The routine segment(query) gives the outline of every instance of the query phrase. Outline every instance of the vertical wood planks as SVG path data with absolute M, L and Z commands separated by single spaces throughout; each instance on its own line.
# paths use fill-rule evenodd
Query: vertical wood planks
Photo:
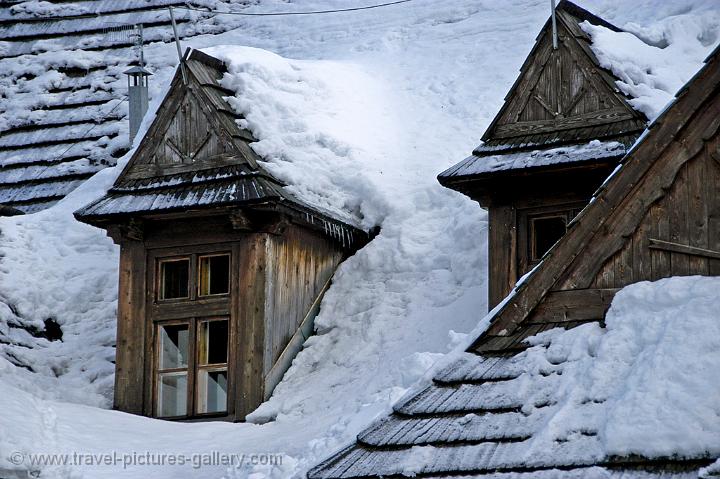
M 239 349 L 235 368 L 238 380 L 236 386 L 235 404 L 236 418 L 242 419 L 263 401 L 263 369 L 262 361 L 264 349 L 264 320 L 266 305 L 266 288 L 267 274 L 265 262 L 267 251 L 267 233 L 248 234 L 247 240 L 241 242 L 238 261 L 239 289 L 237 293 L 239 298 L 236 329 L 239 337 Z
M 488 308 L 491 309 L 502 301 L 512 289 L 517 279 L 517 270 L 516 209 L 511 206 L 499 206 L 489 208 L 489 269 Z
M 114 408 L 136 414 L 142 414 L 144 399 L 144 367 L 146 342 L 145 313 L 145 294 L 146 290 L 145 273 L 145 252 L 143 244 L 138 241 L 126 240 L 122 242 L 120 255 L 116 355 Z

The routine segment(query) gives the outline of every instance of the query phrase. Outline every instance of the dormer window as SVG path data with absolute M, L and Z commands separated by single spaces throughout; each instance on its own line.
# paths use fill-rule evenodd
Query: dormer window
M 585 204 L 571 204 L 546 207 L 522 209 L 518 210 L 518 275 L 522 276 L 539 263 L 543 257 L 566 232 L 569 224 Z
M 158 301 L 194 300 L 199 298 L 228 295 L 230 291 L 230 254 L 226 253 L 199 255 L 193 254 L 185 257 L 165 258 L 158 260 L 158 273 L 157 296 Z
M 565 233 L 567 228 L 568 218 L 566 214 L 555 214 L 551 215 L 543 215 L 530 218 L 530 259 L 531 263 L 536 263 L 540 261 L 544 255 Z

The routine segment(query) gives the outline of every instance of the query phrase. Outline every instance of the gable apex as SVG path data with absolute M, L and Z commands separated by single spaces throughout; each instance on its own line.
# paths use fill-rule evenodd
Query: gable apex
M 551 20 L 547 21 L 537 38 L 536 43 L 521 68 L 520 74 L 506 96 L 504 104 L 481 138 L 486 143 L 499 144 L 518 141 L 517 139 L 529 140 L 528 136 L 535 136 L 533 143 L 557 143 L 598 139 L 599 132 L 594 127 L 603 126 L 603 137 L 613 137 L 643 130 L 648 119 L 629 105 L 626 96 L 619 91 L 615 84 L 615 77 L 608 71 L 602 68 L 589 46 L 590 39 L 580 27 L 580 23 L 586 21 L 619 31 L 616 27 L 570 2 L 562 1 L 557 8 L 558 49 L 553 49 Z
M 183 62 L 184 75 L 179 68 L 171 83 L 169 90 L 145 136 L 141 139 L 136 151 L 115 184 L 120 185 L 132 180 L 166 176 L 182 172 L 198 171 L 226 165 L 242 166 L 249 172 L 260 171 L 255 154 L 247 144 L 254 139 L 249 131 L 241 129 L 235 122 L 237 116 L 222 98 L 230 93 L 219 87 L 218 79 L 224 70 L 223 63 L 201 52 L 188 51 Z

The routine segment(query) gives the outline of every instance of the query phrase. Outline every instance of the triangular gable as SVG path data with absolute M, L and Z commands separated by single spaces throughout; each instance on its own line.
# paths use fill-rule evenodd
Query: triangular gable
M 613 124 L 617 124 L 617 129 L 603 130 L 606 136 L 621 134 L 644 127 L 646 119 L 629 105 L 625 96 L 619 92 L 611 75 L 599 66 L 595 56 L 587 44 L 589 38 L 577 25 L 584 20 L 617 29 L 569 2 L 562 1 L 556 10 L 558 37 L 558 50 L 553 49 L 551 22 L 548 21 L 539 34 L 535 46 L 521 69 L 520 75 L 505 98 L 505 103 L 483 136 L 483 141 L 501 141 L 523 136 L 560 132 L 567 130 Z M 588 130 L 590 136 L 597 135 L 597 131 Z
M 720 55 L 717 48 L 700 72 L 679 92 L 676 100 L 651 126 L 646 135 L 624 159 L 622 167 L 601 188 L 594 199 L 572 223 L 568 233 L 555 245 L 537 268 L 496 313 L 488 330 L 473 346 L 482 351 L 503 350 L 542 329 L 542 323 L 559 324 L 581 320 L 602 320 L 614 292 L 629 283 L 677 275 L 720 274 L 720 106 Z
M 223 99 L 217 83 L 212 77 L 222 73 L 196 59 L 204 54 L 193 50 L 184 63 L 186 85 L 181 71 L 176 72 L 167 95 L 158 110 L 155 118 L 116 184 L 122 184 L 129 180 L 145 179 L 232 165 L 244 165 L 249 172 L 259 170 L 254 153 L 247 144 L 253 137 L 237 126 L 233 118 L 234 113 Z

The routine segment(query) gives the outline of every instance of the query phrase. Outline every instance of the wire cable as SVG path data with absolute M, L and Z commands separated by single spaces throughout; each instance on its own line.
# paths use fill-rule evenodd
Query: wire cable
M 218 14 L 227 14 L 245 16 L 283 16 L 306 15 L 325 14 L 349 12 L 373 9 L 396 5 L 410 2 L 414 0 L 397 0 L 395 1 L 372 5 L 340 9 L 322 10 L 299 12 L 273 12 L 263 13 L 255 12 L 217 11 L 209 9 L 204 9 L 190 6 L 186 4 L 185 6 L 175 6 L 172 8 Z

